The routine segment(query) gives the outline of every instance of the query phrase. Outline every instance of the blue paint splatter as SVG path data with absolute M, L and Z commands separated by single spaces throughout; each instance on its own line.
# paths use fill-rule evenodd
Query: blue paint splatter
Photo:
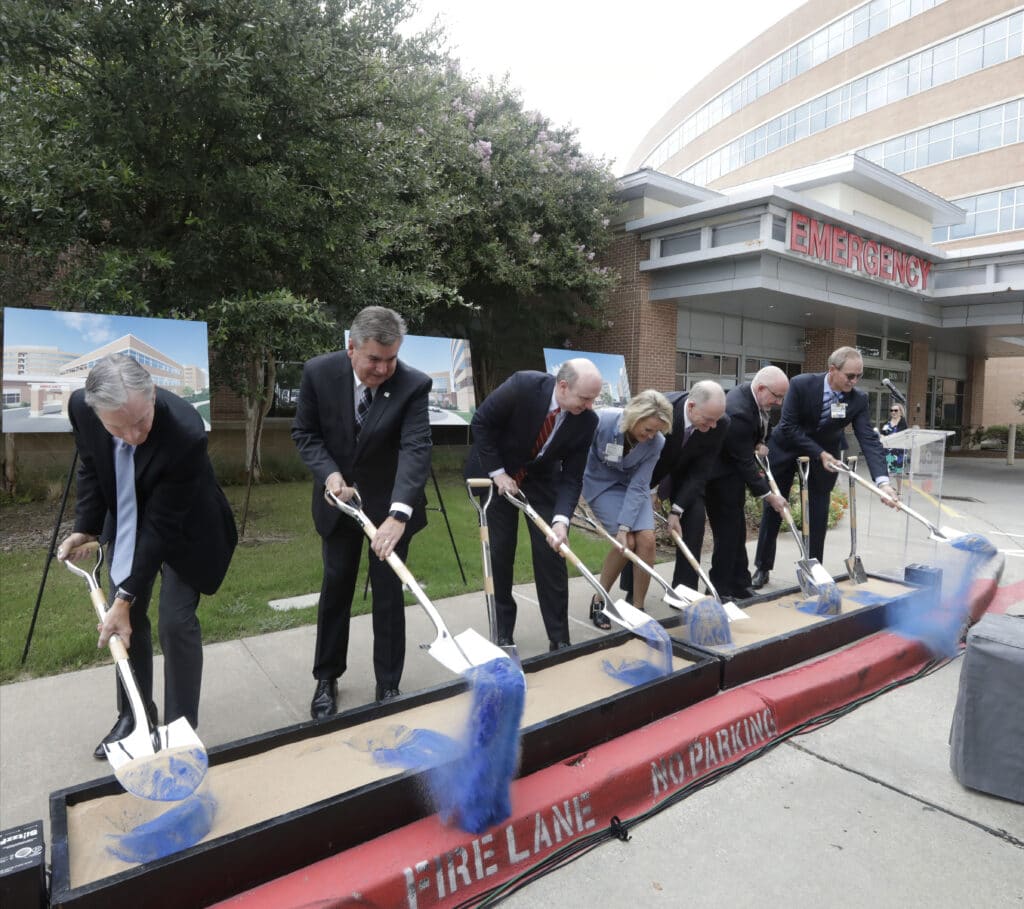
M 871 606 L 889 602 L 890 598 L 867 590 L 857 590 L 846 593 L 846 598 L 862 606 Z
M 434 730 L 426 729 L 410 729 L 402 726 L 394 744 L 388 746 L 374 743 L 370 744 L 374 759 L 378 764 L 406 769 L 427 769 L 458 758 L 461 748 L 455 739 Z
M 127 791 L 139 797 L 156 801 L 179 801 L 193 794 L 204 778 L 208 768 L 208 757 L 204 748 L 177 748 L 137 758 L 115 769 L 117 779 Z
M 107 846 L 107 852 L 124 862 L 140 864 L 156 860 L 173 854 L 197 843 L 207 835 L 212 827 L 217 807 L 216 800 L 207 793 L 197 793 L 155 818 L 137 826 L 124 835 L 109 835 L 114 842 Z
M 969 534 L 952 541 L 949 548 L 966 554 L 959 566 L 956 559 L 943 561 L 943 589 L 926 588 L 918 589 L 913 597 L 890 603 L 886 610 L 886 621 L 891 631 L 903 637 L 922 642 L 934 656 L 954 656 L 958 651 L 963 630 L 970 608 L 970 589 L 981 568 L 998 553 L 996 547 L 981 534 Z
M 727 615 L 721 603 L 710 597 L 704 597 L 691 605 L 687 611 L 686 624 L 688 639 L 697 646 L 727 646 L 733 643 Z
M 635 629 L 635 633 L 644 639 L 648 646 L 655 651 L 655 667 L 659 669 L 661 675 L 666 675 L 672 673 L 672 641 L 666 630 L 656 621 L 652 619 Z

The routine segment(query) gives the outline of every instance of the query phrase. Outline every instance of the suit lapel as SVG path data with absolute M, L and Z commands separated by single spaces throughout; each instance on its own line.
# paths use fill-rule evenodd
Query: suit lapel
M 371 406 L 364 420 L 357 442 L 355 454 L 359 456 L 365 444 L 365 440 L 375 431 L 378 424 L 386 412 L 391 406 L 391 396 L 396 386 L 400 381 L 401 363 L 399 362 L 392 377 L 376 389 L 373 394 Z M 354 376 L 349 368 L 350 380 L 350 392 L 348 396 L 351 424 L 354 433 L 355 424 L 354 387 Z

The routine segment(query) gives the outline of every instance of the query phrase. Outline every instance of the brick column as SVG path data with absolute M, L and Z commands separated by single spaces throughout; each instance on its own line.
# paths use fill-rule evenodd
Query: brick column
M 912 341 L 911 346 L 910 375 L 907 393 L 906 417 L 909 426 L 916 426 L 925 427 L 926 413 L 926 402 L 929 356 L 929 346 L 927 341 Z
M 803 372 L 823 372 L 828 370 L 828 359 L 832 352 L 842 346 L 855 346 L 856 333 L 854 329 L 820 328 L 806 328 L 805 333 L 805 358 L 803 368 Z
M 648 387 L 666 390 L 675 388 L 676 323 L 677 304 L 673 302 L 653 302 L 648 299 L 649 283 L 647 275 L 639 271 L 639 264 L 649 258 L 649 241 L 642 241 L 634 235 L 623 234 L 614 240 L 602 262 L 619 274 L 619 283 L 610 294 L 605 310 L 604 326 L 596 329 L 582 329 L 573 340 L 575 346 L 581 350 L 624 355 L 631 391 L 635 392 Z

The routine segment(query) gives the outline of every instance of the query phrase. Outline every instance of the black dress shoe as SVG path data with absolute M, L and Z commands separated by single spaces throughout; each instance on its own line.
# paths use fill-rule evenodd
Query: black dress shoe
M 324 719 L 336 713 L 337 679 L 320 679 L 317 684 L 310 708 L 311 717 L 315 720 Z
M 752 589 L 756 590 L 762 588 L 768 583 L 769 577 L 769 571 L 758 568 L 754 574 L 750 585 Z
M 114 725 L 109 732 L 94 749 L 93 756 L 99 760 L 106 760 L 106 753 L 104 747 L 122 739 L 133 731 L 135 726 L 134 716 L 130 709 L 125 713 L 119 715 Z M 150 702 L 148 707 L 149 717 L 152 723 L 156 725 L 158 721 L 158 714 L 155 703 Z
M 567 641 L 549 641 L 549 652 L 555 652 L 560 650 L 569 648 L 572 645 Z
M 729 597 L 735 600 L 744 600 L 752 598 L 759 595 L 756 591 L 750 588 L 742 588 L 730 594 Z
M 510 637 L 504 637 L 500 636 L 497 638 L 496 645 L 499 647 L 514 647 L 515 645 L 513 639 Z
M 376 700 L 379 702 L 383 702 L 400 696 L 401 694 L 400 690 L 396 687 L 386 687 L 378 683 L 376 687 Z

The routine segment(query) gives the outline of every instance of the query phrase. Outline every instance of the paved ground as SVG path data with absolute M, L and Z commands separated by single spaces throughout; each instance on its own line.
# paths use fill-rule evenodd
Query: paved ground
M 605 845 L 512 898 L 511 905 L 591 906 L 598 897 L 606 906 L 671 905 L 908 906 L 1024 906 L 1024 806 L 972 792 L 959 785 L 948 769 L 948 735 L 959 675 L 959 660 L 936 674 L 880 698 L 829 727 L 783 745 L 716 784 L 634 828 L 630 843 Z M 0 829 L 48 816 L 48 796 L 53 791 L 106 775 L 106 766 L 92 759 L 91 750 L 113 720 L 112 670 L 103 667 L 0 687 Z M 207 647 L 200 735 L 209 747 L 305 720 L 313 685 L 309 672 L 314 636 L 311 626 Z M 1024 611 L 1024 468 L 986 459 L 947 461 L 944 494 L 954 496 L 940 523 L 985 533 L 1008 555 L 1002 584 L 1018 584 L 1017 612 Z M 868 571 L 895 571 L 911 560 L 935 564 L 949 558 L 948 548 L 922 542 L 923 529 L 860 499 L 861 552 Z M 372 699 L 368 616 L 353 620 L 351 668 L 341 684 L 341 710 Z M 431 627 L 420 609 L 409 610 L 409 652 L 403 690 L 411 691 L 445 681 L 447 672 L 411 644 L 429 639 Z M 436 603 L 454 631 L 470 626 L 486 632 L 483 596 L 472 593 Z M 518 642 L 525 657 L 547 649 L 530 588 L 521 588 Z M 572 583 L 572 632 L 577 641 L 601 634 L 586 620 L 587 588 L 579 578 Z M 829 535 L 824 567 L 838 575 L 850 547 L 846 521 Z M 795 545 L 784 535 L 770 587 L 792 586 Z M 913 502 L 934 521 L 939 513 L 920 495 Z M 655 603 L 652 613 L 667 616 L 669 608 Z

